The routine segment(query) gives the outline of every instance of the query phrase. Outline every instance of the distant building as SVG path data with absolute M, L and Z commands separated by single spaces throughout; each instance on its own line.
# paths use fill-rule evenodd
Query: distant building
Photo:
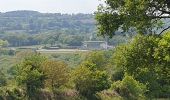
M 106 50 L 108 46 L 106 41 L 84 41 L 83 43 L 83 47 L 81 48 L 88 50 Z

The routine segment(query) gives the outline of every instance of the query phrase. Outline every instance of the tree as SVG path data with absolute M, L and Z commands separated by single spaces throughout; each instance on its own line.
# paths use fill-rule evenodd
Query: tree
M 96 18 L 99 31 L 100 35 L 108 35 L 111 37 L 116 33 L 114 32 L 118 31 L 122 30 L 128 32 L 126 31 L 133 30 L 137 30 L 138 33 L 146 34 L 150 33 L 150 34 L 154 33 L 154 31 L 161 27 L 163 23 L 162 23 L 161 19 L 170 18 L 170 1 L 168 0 L 104 0 L 106 5 L 107 6 L 100 5 L 97 12 L 96 13 Z M 169 25 L 167 28 L 163 29 L 161 33 L 160 34 L 170 27 Z
M 105 69 L 106 65 L 108 62 L 107 56 L 106 58 L 105 55 L 103 51 L 94 51 L 89 53 L 88 54 L 85 60 L 92 63 L 96 65 L 98 69 Z
M 83 39 L 85 38 L 79 35 L 74 35 L 76 36 L 71 36 L 67 42 L 68 45 L 71 46 L 81 46 L 82 44 Z
M 5 40 L 5 41 L 0 39 L 0 47 L 7 47 L 9 44 L 7 40 Z
M 156 48 L 154 53 L 154 57 L 159 65 L 157 73 L 159 73 L 159 80 L 160 78 L 159 82 L 162 87 L 161 92 L 162 90 L 162 96 L 165 97 L 170 97 L 170 84 L 169 86 L 170 82 L 170 32 L 166 32 L 168 33 L 165 33 L 165 36 L 164 34 L 158 43 L 158 48 Z
M 44 86 L 44 82 L 46 78 L 43 72 L 41 66 L 42 68 L 42 63 L 47 59 L 39 54 L 33 54 L 25 58 L 23 62 L 17 65 L 17 72 L 16 79 L 19 85 L 24 86 L 26 89 L 27 94 L 30 99 L 32 99 L 36 98 L 36 95 L 35 95 L 38 91 L 38 90 Z
M 47 77 L 46 81 L 46 85 L 50 87 L 53 91 L 53 92 L 60 87 L 66 84 L 67 82 L 68 84 L 69 78 L 69 69 L 65 63 L 60 61 L 45 61 L 43 64 L 43 71 L 44 73 Z
M 113 89 L 122 97 L 124 98 L 122 99 L 129 100 L 144 100 L 146 99 L 144 94 L 145 94 L 147 90 L 145 85 L 141 83 L 140 82 L 135 80 L 132 76 L 126 75 L 125 76 L 122 81 L 117 81 L 112 84 L 111 89 Z
M 86 62 L 84 63 L 85 65 L 87 61 L 88 62 L 92 63 L 90 64 L 95 64 L 98 70 L 102 70 L 103 71 L 104 70 L 110 73 L 110 69 L 112 69 L 112 65 L 111 67 L 108 62 L 110 62 L 110 58 L 112 57 L 112 50 L 108 51 L 94 51 L 90 52 L 87 54 L 84 62 Z
M 5 73 L 4 75 L 2 68 L 0 71 L 0 87 L 7 85 L 7 79 Z
M 90 100 L 92 99 L 94 100 L 95 95 L 96 93 L 101 91 L 105 89 L 108 89 L 110 86 L 107 73 L 105 71 L 101 71 L 97 70 L 96 65 L 94 64 L 89 63 L 88 65 L 87 62 L 84 66 L 84 64 L 79 67 L 76 69 L 74 71 L 72 75 L 73 75 L 73 79 L 75 86 L 76 90 L 83 96 Z
M 110 78 L 112 76 L 114 71 L 112 70 L 114 70 L 114 66 L 112 66 L 111 61 L 111 59 L 113 51 L 111 50 L 109 51 L 93 51 L 88 53 L 85 58 L 83 62 L 81 63 L 85 66 L 89 66 L 89 64 L 91 64 L 95 65 L 97 70 L 104 71 L 106 71 Z M 120 75 L 119 76 L 120 78 Z
M 149 95 L 149 97 L 165 97 L 165 98 L 169 96 L 170 90 L 169 92 L 170 86 L 170 81 L 169 83 L 170 76 L 169 78 L 170 73 L 170 69 L 169 64 L 170 66 L 169 54 L 170 56 L 169 47 L 169 42 L 170 38 L 169 37 L 169 33 L 164 33 L 166 34 L 160 37 L 156 36 L 144 35 L 138 35 L 137 38 L 136 36 L 132 42 L 124 46 L 119 46 L 118 49 L 117 47 L 113 58 L 114 65 L 118 68 L 124 71 L 124 73 L 127 73 L 135 78 L 136 80 L 141 82 L 142 83 L 147 84 L 148 91 L 147 95 Z

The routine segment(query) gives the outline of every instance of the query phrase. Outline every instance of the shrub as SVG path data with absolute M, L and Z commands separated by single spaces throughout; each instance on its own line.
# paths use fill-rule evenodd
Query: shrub
M 122 81 L 117 81 L 112 84 L 111 89 L 113 89 L 125 99 L 128 100 L 143 100 L 145 98 L 144 94 L 146 91 L 146 86 L 141 83 L 140 83 L 137 81 L 131 76 L 126 75 Z
M 0 87 L 7 85 L 7 79 L 5 74 L 4 74 L 2 69 L 0 69 Z
M 8 89 L 6 92 L 6 100 L 21 100 L 26 99 L 24 91 L 20 89 L 15 87 L 16 88 Z
M 168 90 L 166 91 L 162 88 L 166 86 L 168 86 L 169 88 L 170 80 L 169 82 L 170 76 L 170 66 L 169 68 L 170 62 L 170 52 L 169 48 L 170 44 L 170 37 L 169 33 L 170 33 L 169 31 L 162 36 L 158 37 L 157 35 L 139 35 L 134 38 L 129 44 L 117 47 L 114 54 L 113 59 L 114 65 L 117 66 L 115 67 L 124 71 L 124 73 L 127 73 L 132 76 L 138 81 L 145 84 L 147 83 L 147 90 L 148 88 L 147 96 L 153 98 L 157 97 L 159 98 L 163 97 L 167 99 L 170 95 L 167 94 L 170 94 Z
M 95 96 L 94 96 L 96 93 L 101 91 L 105 89 L 108 89 L 110 86 L 107 73 L 105 71 L 101 71 L 97 70 L 95 65 L 93 64 L 86 64 L 86 66 L 82 65 L 78 68 L 74 70 L 73 75 L 73 82 L 74 80 L 76 90 L 83 96 L 84 96 L 89 99 L 95 99 Z
M 70 75 L 69 77 L 69 69 L 67 65 L 68 64 L 63 63 L 65 62 L 59 61 L 54 61 L 50 60 L 52 61 L 45 61 L 42 66 L 43 66 L 43 71 L 47 78 L 45 81 L 46 85 L 52 89 L 54 92 L 54 90 L 59 88 L 67 83 L 68 83 Z
M 18 65 L 16 71 L 17 69 L 16 78 L 16 79 L 19 85 L 24 86 L 22 87 L 26 88 L 26 91 L 29 98 L 32 99 L 35 97 L 36 92 L 43 87 L 44 87 L 44 82 L 46 78 L 43 72 L 41 66 L 42 68 L 42 63 L 47 59 L 39 54 L 33 54 L 25 58 L 23 62 L 19 64 Z

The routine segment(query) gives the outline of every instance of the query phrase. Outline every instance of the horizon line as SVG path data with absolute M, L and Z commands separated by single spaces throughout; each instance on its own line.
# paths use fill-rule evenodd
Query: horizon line
M 0 13 L 7 13 L 11 12 L 15 12 L 19 11 L 17 12 L 22 11 L 30 11 L 44 14 L 70 14 L 68 15 L 73 14 L 93 14 L 97 11 L 95 11 L 91 13 L 80 12 L 72 13 L 66 13 L 62 12 L 64 13 L 60 12 L 46 12 L 34 10 L 11 10 L 7 11 L 0 11 Z

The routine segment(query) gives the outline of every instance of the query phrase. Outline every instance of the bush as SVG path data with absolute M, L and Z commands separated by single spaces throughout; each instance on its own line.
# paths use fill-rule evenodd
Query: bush
M 33 54 L 25 58 L 23 62 L 19 64 L 18 65 L 16 69 L 17 71 L 16 75 L 16 79 L 19 85 L 20 85 L 27 89 L 26 90 L 27 94 L 30 99 L 34 99 L 35 95 L 39 90 L 40 89 L 44 87 L 44 82 L 46 78 L 43 72 L 41 66 L 42 68 L 42 64 L 46 59 L 46 58 L 38 54 Z
M 27 100 L 25 96 L 25 92 L 19 88 L 17 87 L 13 87 L 7 86 L 9 87 L 1 87 L 0 90 L 0 100 Z
M 117 47 L 114 54 L 113 59 L 114 64 L 118 70 L 119 69 L 120 69 L 124 71 L 124 73 L 127 73 L 132 76 L 138 81 L 145 84 L 147 83 L 147 90 L 148 88 L 147 96 L 153 98 L 168 98 L 170 93 L 169 90 L 165 91 L 164 87 L 166 86 L 170 87 L 170 66 L 169 68 L 170 62 L 170 49 L 169 51 L 170 45 L 170 34 L 169 36 L 170 31 L 162 36 L 158 37 L 157 35 L 139 35 L 134 38 L 130 43 L 122 46 Z
M 9 49 L 11 50 L 5 49 L 0 48 L 0 55 L 11 55 L 9 56 L 15 55 L 15 50 L 13 50 Z
M 99 96 L 100 100 L 123 100 L 123 98 L 117 94 L 118 93 L 111 91 L 113 90 L 105 90 L 96 94 Z
M 74 80 L 76 90 L 83 96 L 87 98 L 88 99 L 96 99 L 94 95 L 98 92 L 99 92 L 105 89 L 108 89 L 110 86 L 107 73 L 105 71 L 101 71 L 97 70 L 95 65 L 93 64 L 89 64 L 87 65 L 86 63 L 86 66 L 83 65 L 76 69 L 74 71 L 72 77 L 73 75 L 73 82 Z
M 5 74 L 4 74 L 2 69 L 0 69 L 0 87 L 7 85 L 7 79 Z
M 21 100 L 26 99 L 24 91 L 18 88 L 13 88 L 6 91 L 6 99 L 9 100 Z
M 134 79 L 132 78 L 134 77 L 130 76 L 126 75 L 122 81 L 117 81 L 112 84 L 111 89 L 113 89 L 125 99 L 128 100 L 144 100 L 145 97 L 144 94 L 146 91 L 146 86 L 141 83 L 140 83 Z
M 69 77 L 69 69 L 67 65 L 68 64 L 63 63 L 65 62 L 60 61 L 56 61 L 48 60 L 49 61 L 45 61 L 42 66 L 43 66 L 43 71 L 47 78 L 45 81 L 45 84 L 53 91 L 60 88 L 62 86 L 67 84 L 65 83 L 68 83 L 70 75 Z

